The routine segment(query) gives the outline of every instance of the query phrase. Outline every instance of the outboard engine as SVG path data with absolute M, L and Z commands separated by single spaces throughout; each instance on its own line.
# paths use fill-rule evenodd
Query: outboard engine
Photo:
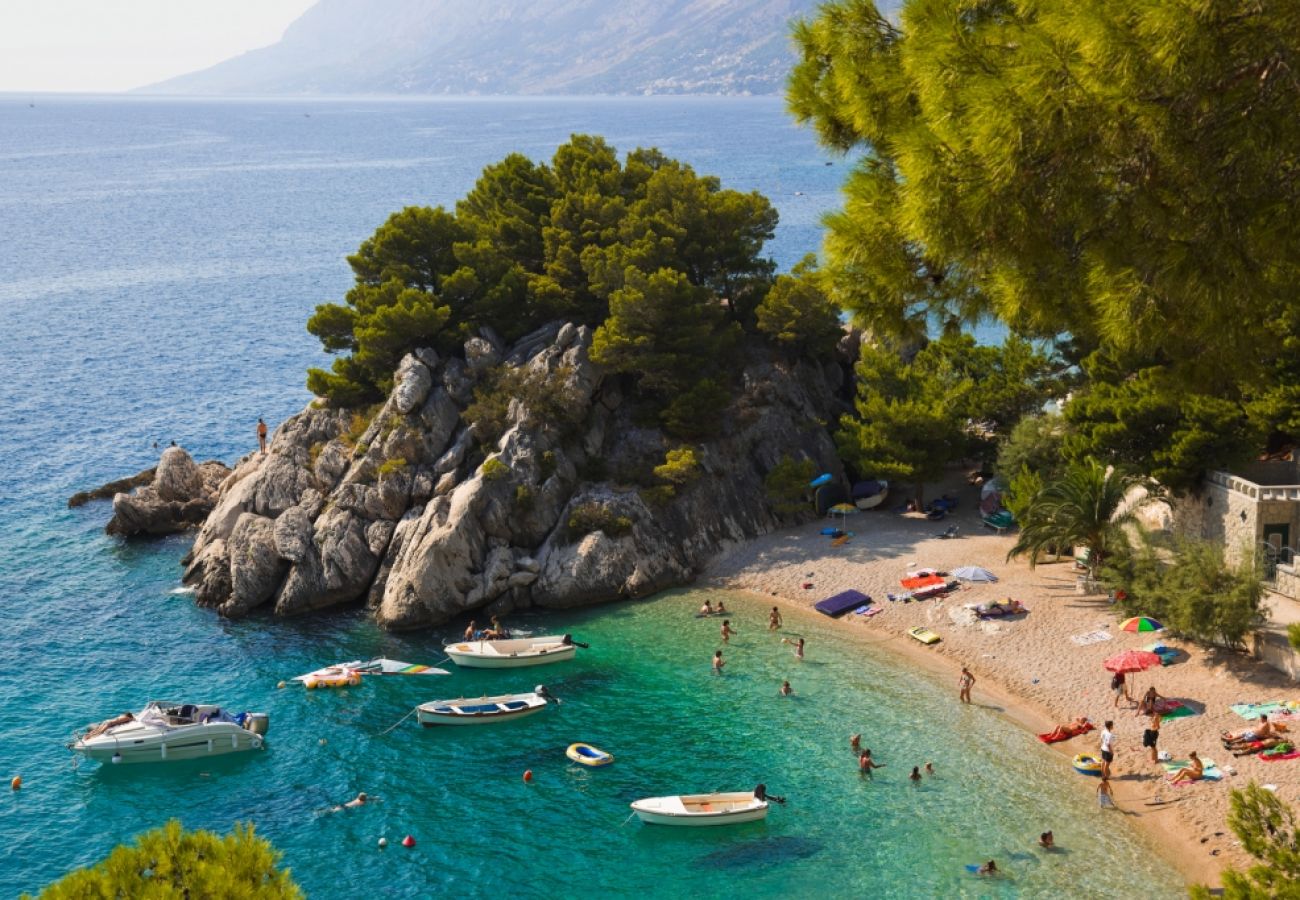
M 552 697 L 547 689 L 545 685 L 540 684 L 535 687 L 534 691 L 537 695 L 550 700 Z
M 245 714 L 245 718 L 244 727 L 249 731 L 264 737 L 269 729 L 269 715 L 265 713 L 251 712 Z

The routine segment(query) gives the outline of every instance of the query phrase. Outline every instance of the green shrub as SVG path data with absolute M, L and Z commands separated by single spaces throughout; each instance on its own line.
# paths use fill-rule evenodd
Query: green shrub
M 553 451 L 547 450 L 541 456 L 539 467 L 539 476 L 542 481 L 545 481 L 555 474 L 558 464 L 556 455 Z
M 1263 621 L 1260 606 L 1264 591 L 1258 572 L 1250 565 L 1234 567 L 1226 564 L 1221 546 L 1206 541 L 1177 539 L 1168 547 L 1159 547 L 1148 533 L 1141 531 L 1135 547 L 1121 549 L 1103 570 L 1103 581 L 1124 595 L 1118 602 L 1121 612 L 1130 615 L 1148 615 L 1161 621 L 1171 632 L 1201 641 L 1236 647 Z
M 369 407 L 356 411 L 351 415 L 347 429 L 338 438 L 348 447 L 356 447 L 360 438 L 367 430 L 382 404 L 374 404 Z
M 509 466 L 496 457 L 492 457 L 484 462 L 481 469 L 483 477 L 486 481 L 498 481 L 507 478 L 511 474 L 511 470 Z
M 730 400 L 728 392 L 713 379 L 705 377 L 686 390 L 676 395 L 659 416 L 664 428 L 672 435 L 689 440 L 704 440 L 715 436 L 720 432 L 722 415 Z
M 391 475 L 399 472 L 405 469 L 408 464 L 406 459 L 401 457 L 391 459 L 387 460 L 379 466 L 378 472 L 381 477 Z
M 632 520 L 625 516 L 617 516 L 607 505 L 594 501 L 589 501 L 574 507 L 567 522 L 567 526 L 570 538 L 575 539 L 596 531 L 601 531 L 611 537 L 619 537 L 630 532 L 633 526 Z
M 562 365 L 551 373 L 514 366 L 502 366 L 490 371 L 474 392 L 474 400 L 462 413 L 463 420 L 474 425 L 483 444 L 494 445 L 509 428 L 509 411 L 512 400 L 519 400 L 525 411 L 524 424 L 531 427 L 546 427 L 565 435 L 569 434 L 586 418 L 587 404 L 572 382 L 573 369 Z
M 639 494 L 645 503 L 652 507 L 661 508 L 670 503 L 676 497 L 676 489 L 671 483 L 639 489 Z
M 309 456 L 312 466 L 315 466 L 327 442 L 322 441 L 312 444 L 309 449 Z
M 105 860 L 93 866 L 73 871 L 41 891 L 41 900 L 81 900 L 87 898 L 185 897 L 195 900 L 298 900 L 304 896 L 287 871 L 276 869 L 282 855 L 267 841 L 256 836 L 252 825 L 238 826 L 226 837 L 204 830 L 186 832 L 175 819 L 162 827 L 140 834 L 131 845 L 118 845 Z
M 529 511 L 535 506 L 535 496 L 531 487 L 525 484 L 521 484 L 516 487 L 515 496 L 516 507 L 523 511 Z
M 673 485 L 680 486 L 690 483 L 700 476 L 700 468 L 694 449 L 683 447 L 667 451 L 664 463 L 654 468 L 654 475 L 661 480 Z
M 1300 652 L 1300 623 L 1293 623 L 1288 625 L 1287 630 L 1288 641 L 1291 647 Z
M 1213 895 L 1232 900 L 1283 900 L 1300 897 L 1300 833 L 1295 812 L 1274 793 L 1251 781 L 1244 790 L 1231 790 L 1228 825 L 1243 847 L 1258 863 L 1243 872 L 1230 868 L 1222 873 L 1223 889 L 1213 894 L 1204 886 L 1194 886 L 1189 895 L 1197 900 L 1209 900 Z
M 811 459 L 803 458 L 796 460 L 787 455 L 783 455 L 780 461 L 769 471 L 764 480 L 765 491 L 776 513 L 781 516 L 790 516 L 809 511 L 811 507 L 808 497 L 810 489 L 808 485 L 815 475 L 815 464 Z

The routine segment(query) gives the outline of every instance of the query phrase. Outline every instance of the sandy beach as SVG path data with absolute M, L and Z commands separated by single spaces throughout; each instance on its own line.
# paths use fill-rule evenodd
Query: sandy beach
M 1221 746 L 1220 733 L 1240 730 L 1249 723 L 1230 710 L 1231 703 L 1300 699 L 1300 688 L 1282 674 L 1242 654 L 1219 651 L 1167 638 L 1163 642 L 1182 651 L 1174 664 L 1128 676 L 1134 701 L 1152 684 L 1165 697 L 1181 700 L 1198 714 L 1162 722 L 1159 747 L 1181 760 L 1193 749 L 1222 768 L 1222 780 L 1173 788 L 1140 745 L 1148 717 L 1136 715 L 1136 702 L 1116 705 L 1102 661 L 1120 652 L 1149 646 L 1159 635 L 1126 633 L 1105 595 L 1079 595 L 1072 560 L 1030 568 L 1023 560 L 1005 561 L 1015 538 L 982 528 L 976 512 L 977 489 L 947 485 L 961 506 L 942 523 L 876 509 L 851 516 L 839 526 L 855 535 L 839 548 L 818 532 L 829 523 L 822 521 L 784 530 L 738 546 L 716 559 L 705 576 L 712 585 L 774 597 L 790 615 L 815 615 L 814 602 L 852 588 L 869 595 L 884 611 L 870 618 L 849 613 L 838 621 L 844 631 L 952 679 L 954 704 L 958 668 L 966 664 L 978 680 L 972 697 L 1036 734 L 1082 715 L 1099 725 L 1113 718 L 1117 742 L 1112 780 L 1120 813 L 1147 834 L 1155 847 L 1193 883 L 1217 884 L 1224 865 L 1249 866 L 1250 860 L 1226 825 L 1230 789 L 1253 781 L 1276 785 L 1278 795 L 1292 805 L 1300 803 L 1300 760 L 1269 762 L 1251 756 L 1235 758 Z M 998 577 L 997 583 L 967 584 L 939 599 L 890 603 L 886 594 L 902 592 L 899 580 L 918 567 L 948 572 L 967 564 L 986 567 Z M 1099 752 L 1098 731 L 1051 746 L 1061 755 L 1061 776 L 1091 797 L 1098 781 L 1076 773 L 1069 764 L 1075 754 Z M 976 621 L 965 606 L 1007 598 L 1019 599 L 1031 612 L 1014 619 Z M 919 624 L 943 638 L 936 646 L 923 646 L 905 634 Z M 1070 637 L 1096 632 L 1110 636 L 1081 646 Z M 937 535 L 955 523 L 959 536 L 945 540 Z

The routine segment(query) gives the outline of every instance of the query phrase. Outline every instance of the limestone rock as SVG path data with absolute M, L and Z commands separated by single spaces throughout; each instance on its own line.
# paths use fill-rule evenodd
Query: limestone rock
M 269 519 L 248 512 L 240 516 L 228 542 L 231 583 L 231 596 L 218 607 L 222 614 L 233 618 L 244 615 L 272 598 L 289 566 L 277 552 L 276 535 L 277 525 Z
M 402 359 L 397 371 L 392 400 L 398 412 L 402 414 L 409 414 L 423 404 L 432 386 L 432 377 L 428 368 L 413 355 L 409 354 Z
M 164 451 L 151 481 L 130 493 L 113 494 L 113 516 L 106 527 L 107 533 L 127 536 L 138 535 L 165 535 L 193 528 L 203 523 L 215 505 L 216 487 L 225 477 L 229 470 L 219 462 L 210 461 L 198 466 L 184 449 L 172 445 Z

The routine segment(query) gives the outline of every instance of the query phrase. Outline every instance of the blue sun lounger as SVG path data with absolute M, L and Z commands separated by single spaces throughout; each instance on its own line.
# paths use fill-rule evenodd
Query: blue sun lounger
M 817 610 L 831 617 L 837 617 L 860 606 L 866 605 L 872 602 L 869 596 L 855 590 L 849 590 L 821 600 L 814 605 Z

